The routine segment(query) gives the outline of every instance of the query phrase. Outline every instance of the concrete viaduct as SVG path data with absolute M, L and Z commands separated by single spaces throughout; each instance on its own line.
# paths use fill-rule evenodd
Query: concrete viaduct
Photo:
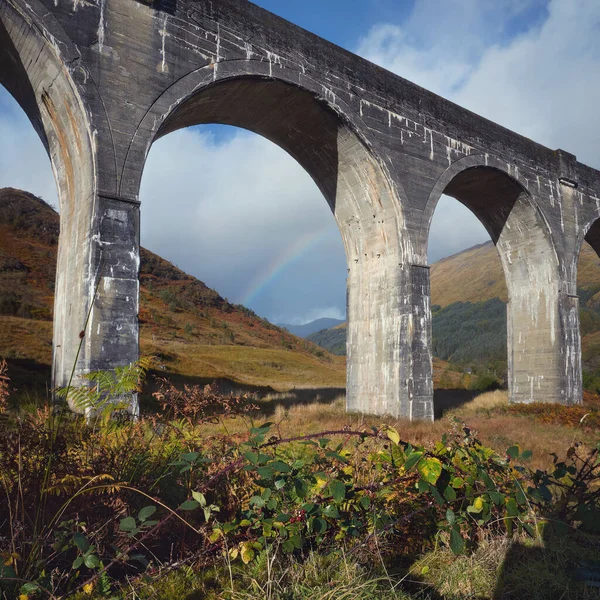
M 578 255 L 584 239 L 600 252 L 600 172 L 579 163 L 570 152 L 548 149 L 437 96 L 243 0 L 0 0 L 0 82 L 23 107 L 48 150 L 59 189 L 61 224 L 54 319 L 53 377 L 55 385 L 67 385 L 83 330 L 85 334 L 76 365 L 76 375 L 129 363 L 138 357 L 139 188 L 145 161 L 154 140 L 180 128 L 203 123 L 229 124 L 252 130 L 282 147 L 300 163 L 316 182 L 335 215 L 345 246 L 348 270 L 348 331 L 347 406 L 350 411 L 433 419 L 430 294 L 427 246 L 431 217 L 442 193 L 452 196 L 468 207 L 486 227 L 500 254 L 509 292 L 508 313 L 509 396 L 512 402 L 548 401 L 569 404 L 581 402 L 581 358 L 576 277 Z M 210 173 L 211 164 L 197 165 Z

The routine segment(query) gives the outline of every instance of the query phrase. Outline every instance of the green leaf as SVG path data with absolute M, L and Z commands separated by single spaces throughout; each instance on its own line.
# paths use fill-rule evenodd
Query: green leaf
M 329 490 L 331 495 L 334 499 L 338 503 L 342 501 L 345 497 L 346 493 L 346 487 L 344 483 L 334 478 L 329 484 Z
M 406 459 L 404 466 L 405 470 L 409 471 L 410 470 L 415 467 L 422 457 L 424 452 L 416 451 L 409 454 Z
M 369 508 L 371 503 L 370 498 L 366 496 L 362 496 L 359 501 L 361 505 L 364 509 L 368 509 Z
M 294 489 L 298 497 L 302 499 L 305 498 L 308 492 L 308 485 L 305 481 L 300 478 L 294 478 L 293 481 Z
M 266 422 L 258 427 L 254 427 L 250 429 L 250 433 L 253 434 L 263 434 L 267 433 L 273 424 L 272 422 Z
M 324 515 L 330 518 L 339 518 L 340 514 L 336 506 L 334 505 L 328 505 L 323 511 Z
M 450 545 L 452 552 L 456 555 L 462 553 L 465 547 L 465 542 L 459 531 L 455 528 L 452 528 L 450 535 Z
M 40 589 L 39 587 L 36 583 L 30 582 L 26 582 L 28 583 L 23 584 L 20 589 L 20 593 L 24 595 L 34 594 L 41 590 Z
M 179 506 L 180 511 L 181 510 L 186 511 L 190 511 L 194 510 L 200 506 L 199 502 L 195 500 L 188 500 L 184 502 Z
M 275 522 L 278 522 L 285 523 L 289 521 L 291 517 L 291 514 L 285 513 L 279 513 L 275 518 Z
M 85 535 L 80 532 L 73 533 L 73 540 L 77 548 L 83 552 L 85 552 L 90 548 L 90 544 Z M 135 526 L 135 520 L 134 522 L 134 528 Z
M 80 556 L 73 561 L 72 568 L 74 570 L 79 569 L 83 563 L 83 558 L 84 557 Z
M 506 453 L 509 457 L 513 459 L 517 459 L 519 457 L 519 453 L 520 449 L 518 445 L 514 445 L 507 449 Z
M 287 473 L 291 471 L 291 468 L 285 463 L 281 461 L 273 461 L 269 463 L 269 465 L 274 471 L 282 473 Z
M 182 459 L 188 462 L 188 463 L 192 463 L 194 462 L 199 458 L 200 454 L 199 452 L 191 452 L 182 455 Z
M 327 530 L 327 523 L 324 519 L 320 518 L 315 518 L 312 522 L 312 529 L 315 533 L 320 534 L 325 533 Z
M 257 468 L 257 472 L 261 478 L 265 480 L 269 480 L 273 478 L 274 475 L 274 471 L 272 467 L 267 465 L 268 466 L 261 466 Z
M 533 452 L 530 450 L 526 450 L 522 452 L 521 457 L 522 459 L 527 460 L 531 459 L 533 455 Z
M 423 479 L 434 486 L 442 473 L 442 464 L 440 460 L 434 457 L 427 457 L 426 459 L 419 462 L 417 469 Z
M 329 458 L 333 458 L 338 460 L 346 464 L 348 461 L 345 457 L 341 455 L 337 452 L 331 451 L 327 451 L 329 452 L 326 452 L 325 456 Z
M 450 486 L 447 486 L 444 490 L 443 495 L 445 499 L 449 502 L 454 502 L 457 498 L 455 490 Z
M 448 508 L 446 512 L 446 519 L 450 525 L 454 525 L 456 521 L 456 516 L 454 512 L 449 508 Z
M 325 448 L 328 444 L 330 441 L 329 439 L 325 438 L 320 438 L 318 441 L 321 448 Z
M 128 516 L 121 520 L 119 526 L 120 530 L 130 532 L 136 529 L 136 522 L 134 518 L 130 516 Z
M 251 451 L 244 453 L 244 457 L 251 463 L 255 465 L 258 465 L 259 461 L 259 454 L 256 452 L 249 452 Z
M 517 517 L 518 515 L 518 509 L 516 500 L 513 498 L 509 498 L 506 503 L 506 511 L 508 516 L 511 517 Z
M 139 511 L 138 516 L 139 521 L 143 522 L 145 521 L 156 512 L 156 506 L 147 506 L 145 507 L 144 507 Z
M 84 559 L 84 562 L 85 566 L 91 569 L 100 567 L 100 561 L 98 557 L 94 554 L 89 554 L 91 555 L 87 555 Z
M 430 485 L 428 482 L 421 478 L 417 483 L 417 487 L 420 493 L 422 493 L 426 492 L 430 489 Z
M 205 497 L 201 492 L 197 491 L 192 491 L 192 496 L 195 501 L 202 507 L 206 506 L 206 501 Z
M 250 503 L 251 505 L 255 505 L 257 508 L 261 508 L 265 506 L 265 501 L 261 496 L 257 496 L 255 495 L 250 499 Z
M 495 491 L 489 491 L 488 494 L 490 498 L 495 505 L 500 506 L 504 504 L 505 502 L 505 497 L 501 492 Z

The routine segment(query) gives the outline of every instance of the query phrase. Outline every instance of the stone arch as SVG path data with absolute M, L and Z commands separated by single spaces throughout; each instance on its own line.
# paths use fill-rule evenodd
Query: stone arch
M 442 194 L 450 195 L 469 208 L 482 223 L 495 243 L 517 198 L 522 193 L 527 196 L 541 223 L 549 232 L 549 226 L 541 211 L 537 207 L 531 194 L 515 175 L 515 171 L 510 164 L 486 154 L 472 154 L 455 161 L 440 176 L 430 193 L 423 213 L 421 229 L 425 244 L 427 243 L 432 218 Z M 489 214 L 482 201 L 477 202 L 476 194 L 489 191 L 495 194 L 497 200 L 501 201 L 498 214 Z M 472 189 L 468 193 L 471 198 L 464 201 L 459 196 L 466 197 L 465 190 L 460 190 L 461 183 L 463 188 L 470 185 Z
M 428 236 L 432 214 L 442 193 L 452 196 L 468 207 L 483 224 L 499 252 L 508 291 L 507 326 L 509 401 L 569 401 L 566 397 L 580 386 L 578 365 L 565 363 L 563 344 L 571 345 L 578 341 L 569 339 L 574 335 L 571 323 L 574 309 L 562 286 L 561 267 L 549 225 L 537 205 L 535 197 L 518 180 L 511 166 L 491 157 L 478 155 L 466 157 L 455 163 L 441 176 L 431 193 L 423 217 L 424 234 Z
M 89 118 L 76 84 L 65 64 L 76 59 L 78 54 L 54 18 L 35 0 L 23 5 L 17 0 L 0 4 L 0 81 L 27 114 L 48 152 L 57 184 L 61 216 L 61 225 L 55 293 L 53 352 L 53 383 L 58 386 L 65 385 L 76 361 L 75 374 L 85 371 L 85 361 L 90 349 L 85 342 L 77 354 L 79 333 L 84 327 L 89 309 L 89 292 L 94 286 L 93 275 L 95 259 L 89 245 L 84 243 L 92 234 L 91 228 L 93 204 L 92 199 L 95 193 L 95 154 Z M 75 253 L 74 240 L 81 240 Z
M 214 73 L 207 67 L 191 74 L 189 81 L 178 83 L 179 91 L 169 89 L 165 97 L 159 98 L 140 126 L 129 152 L 124 171 L 122 194 L 133 198 L 137 196 L 144 161 L 153 140 L 183 127 L 199 124 L 216 123 L 238 126 L 262 135 L 287 151 L 312 177 L 322 192 L 335 216 L 343 239 L 348 265 L 348 336 L 347 403 L 349 409 L 365 412 L 420 416 L 411 408 L 410 397 L 412 362 L 401 360 L 401 356 L 410 357 L 410 351 L 401 349 L 404 344 L 410 347 L 412 310 L 411 299 L 395 291 L 402 285 L 410 286 L 411 246 L 405 228 L 397 192 L 382 163 L 339 106 L 335 108 L 320 94 L 306 87 L 259 73 L 250 75 L 247 63 L 242 74 L 225 73 L 220 64 L 219 73 L 224 77 L 213 82 Z

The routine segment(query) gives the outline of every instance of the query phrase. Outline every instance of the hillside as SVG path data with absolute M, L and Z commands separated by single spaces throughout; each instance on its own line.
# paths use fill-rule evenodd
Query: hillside
M 490 241 L 473 247 L 439 261 L 431 265 L 431 297 L 432 305 L 447 306 L 456 302 L 480 302 L 496 298 L 507 302 L 507 292 L 500 260 L 494 244 Z M 593 294 L 585 298 L 586 302 L 593 297 L 593 304 L 600 304 L 600 259 L 588 243 L 584 243 L 578 264 L 578 285 L 580 297 L 582 289 Z
M 331 356 L 315 345 L 299 338 L 259 317 L 245 307 L 228 303 L 216 292 L 155 254 L 142 248 L 140 268 L 140 302 L 141 352 L 159 357 L 162 370 L 178 378 L 201 380 L 224 379 L 255 386 L 271 386 L 282 389 L 295 386 L 340 387 L 345 386 L 345 362 L 343 358 Z M 50 377 L 53 295 L 59 227 L 59 215 L 43 201 L 28 193 L 7 188 L 0 190 L 0 355 L 8 358 L 14 380 L 29 380 L 35 371 L 46 380 Z

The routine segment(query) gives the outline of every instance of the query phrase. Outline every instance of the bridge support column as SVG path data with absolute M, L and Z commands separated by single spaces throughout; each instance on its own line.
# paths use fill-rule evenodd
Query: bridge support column
M 531 205 L 520 198 L 515 205 L 497 243 L 507 279 L 509 298 L 507 309 L 509 402 L 553 402 L 565 404 L 580 403 L 582 393 L 578 298 L 566 292 L 570 289 L 546 229 L 539 221 L 538 214 Z
M 412 371 L 411 386 L 409 390 L 409 398 L 411 405 L 411 418 L 433 420 L 434 416 L 433 391 L 432 336 L 432 329 L 430 299 L 430 270 L 428 266 L 411 265 L 411 287 L 413 316 L 412 349 Z
M 81 385 L 84 381 L 83 375 L 96 370 L 108 370 L 134 362 L 139 356 L 138 296 L 139 242 L 139 205 L 137 201 L 99 193 L 93 202 L 85 203 L 91 214 L 77 227 L 69 227 L 69 217 L 61 213 L 61 231 L 55 304 L 54 351 L 54 386 L 65 387 L 72 380 L 73 385 Z M 138 413 L 137 398 L 132 398 L 129 411 L 133 414 Z
M 429 273 L 427 268 L 398 263 L 397 257 L 363 259 L 350 265 L 348 283 L 347 399 L 347 410 L 369 414 L 383 414 L 414 419 L 433 419 L 433 404 L 431 378 L 429 301 Z

